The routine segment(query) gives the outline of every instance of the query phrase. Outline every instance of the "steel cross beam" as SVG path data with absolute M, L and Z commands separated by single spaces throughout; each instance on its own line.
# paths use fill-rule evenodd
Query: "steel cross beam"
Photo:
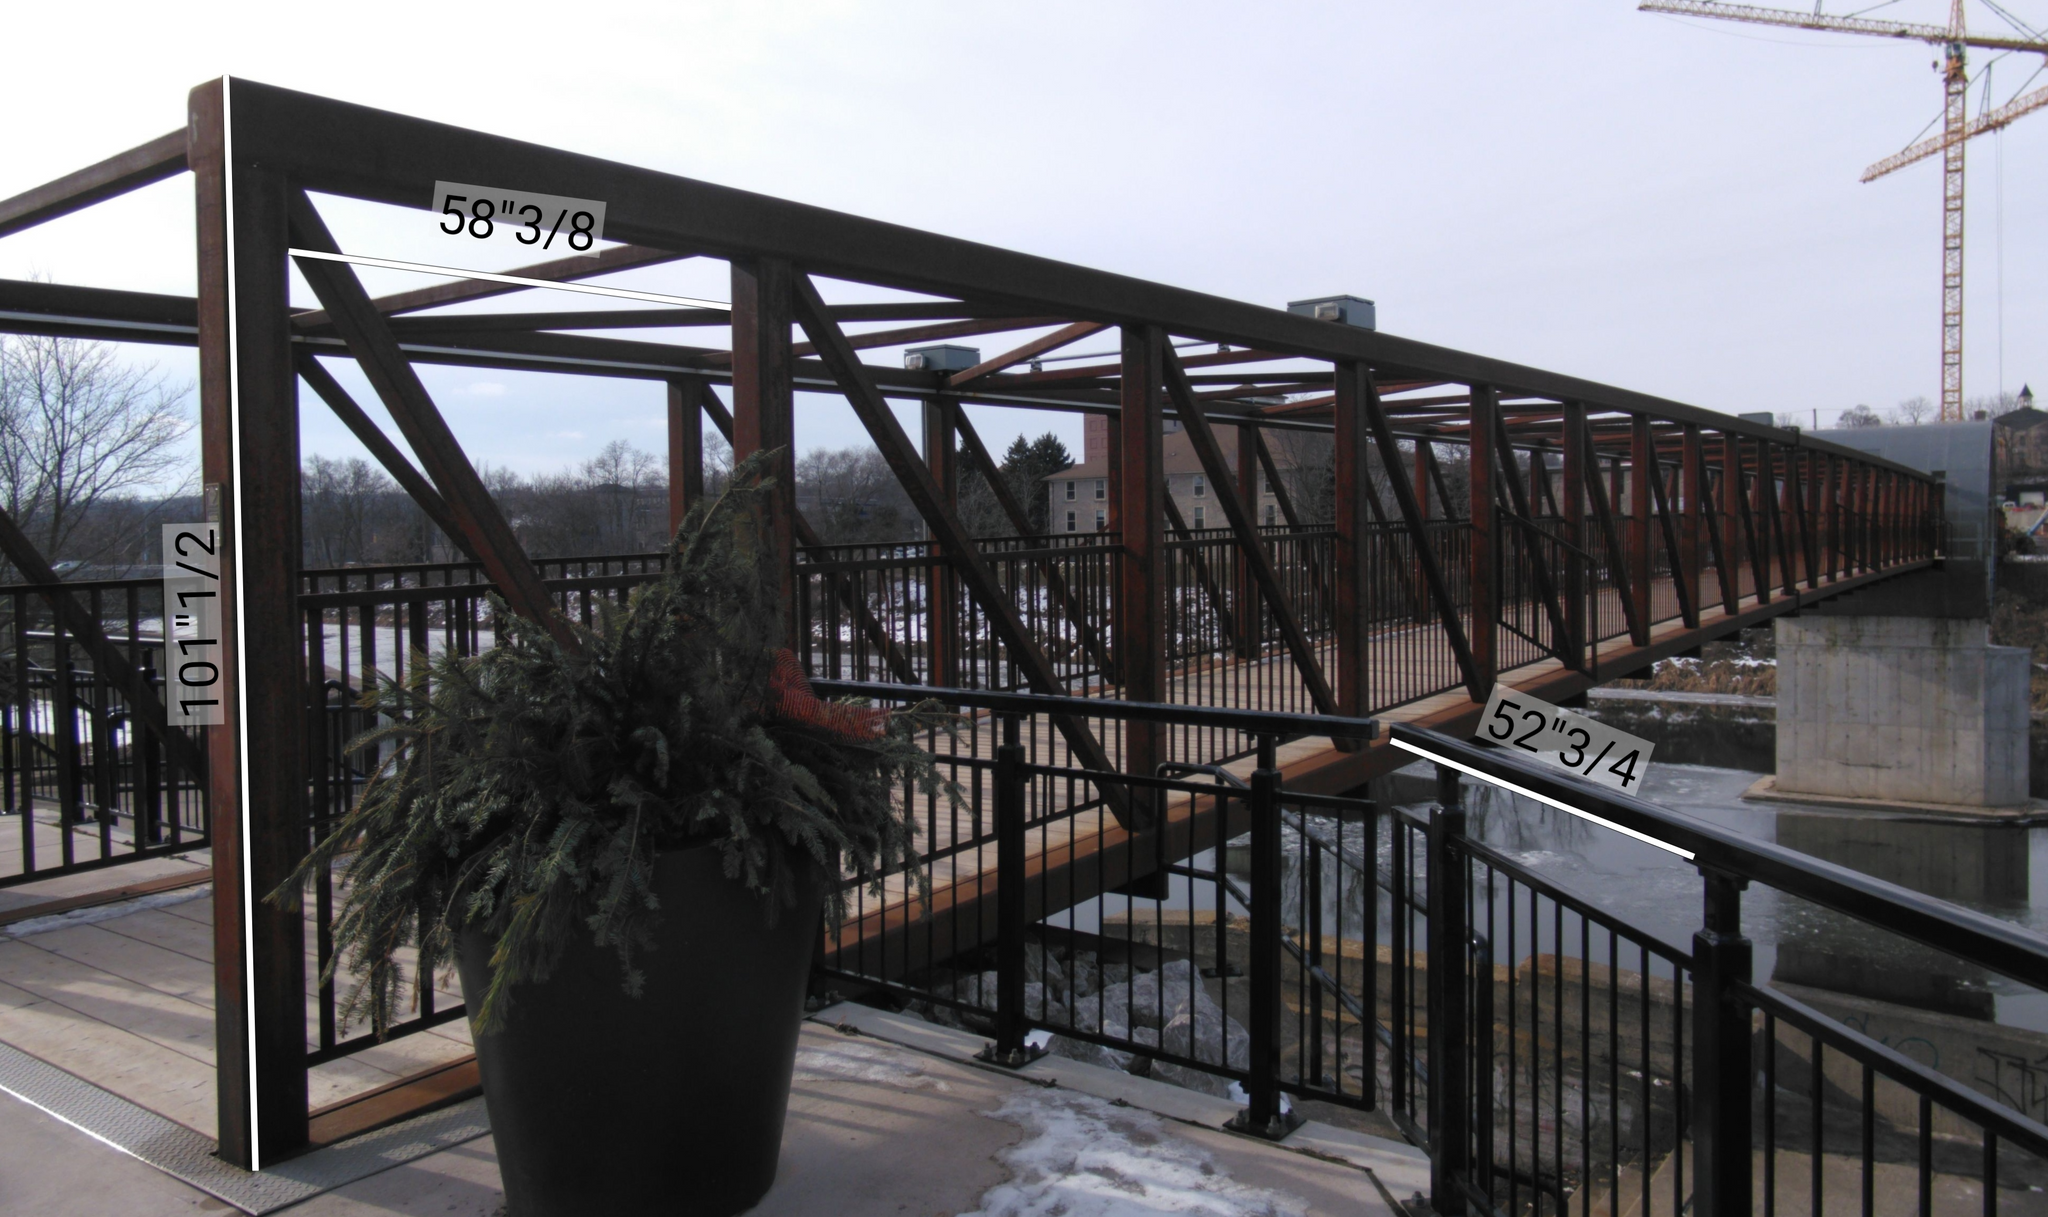
M 1664 545 L 1673 570 L 1673 586 L 1679 603 L 1682 622 L 1687 629 L 1697 629 L 1699 624 L 1693 596 L 1685 574 L 1685 554 L 1669 504 L 1667 489 L 1664 483 L 1661 462 L 1653 459 L 1648 466 L 1649 483 Z
M 1067 692 L 1047 659 L 1031 638 L 1011 601 L 983 560 L 964 526 L 942 501 L 939 488 L 846 338 L 829 316 L 807 272 L 793 276 L 795 317 L 936 538 L 946 547 L 947 555 L 1012 658 L 1036 692 L 1059 695 Z M 1075 757 L 1087 768 L 1107 773 L 1117 770 L 1084 721 L 1061 714 L 1053 720 Z M 1120 788 L 1106 784 L 1100 789 L 1121 821 L 1127 802 Z
M 1413 487 L 1404 477 L 1390 477 L 1390 485 L 1415 550 L 1416 558 L 1470 695 L 1481 701 L 1491 692 L 1481 684 L 1472 651 L 1432 542 Z M 1401 469 L 1398 445 L 1379 397 L 1374 377 L 1369 370 L 1362 376 L 1365 415 L 1383 464 L 1392 472 Z
M 1243 659 L 1255 657 L 1255 648 L 1246 645 L 1246 640 L 1238 636 L 1235 620 L 1228 603 L 1210 568 L 1202 547 L 1187 524 L 1171 494 L 1162 497 L 1167 524 L 1179 539 L 1190 543 L 1189 555 L 1190 563 L 1207 599 L 1218 618 L 1219 630 Z
M 188 129 L 180 128 L 108 159 L 0 202 L 0 237 L 7 236 L 183 172 L 187 169 Z
M 1533 572 L 1556 638 L 1562 642 L 1568 635 L 1565 619 L 1546 555 L 1536 542 L 1540 531 L 1535 523 L 1530 503 L 1504 420 L 1496 410 L 1494 417 L 1499 459 L 1511 508 L 1516 517 L 1525 555 Z M 1534 456 L 1537 464 L 1541 465 L 1542 455 L 1539 450 Z M 1563 645 L 1552 648 L 1562 659 Z
M 1163 368 L 1167 390 L 1249 566 L 1251 574 L 1263 594 L 1319 714 L 1337 715 L 1337 703 L 1310 643 L 1279 582 L 1278 575 L 1256 529 L 1255 523 L 1234 490 L 1232 473 L 1207 418 L 1195 402 L 1182 365 L 1170 348 L 1164 349 Z
M 427 479 L 368 416 L 362 408 L 311 354 L 301 354 L 297 362 L 299 374 L 443 533 L 474 561 L 477 556 L 469 540 L 440 494 Z
M 566 620 L 555 612 L 545 588 L 503 516 L 350 267 L 346 263 L 301 258 L 298 266 L 318 297 L 443 496 L 459 528 L 510 608 L 545 629 L 565 650 L 581 651 L 581 643 Z M 302 248 L 335 253 L 336 245 L 318 213 L 302 190 L 291 192 L 291 229 Z
M 1586 434 L 1586 486 L 1600 532 L 1604 540 L 1613 581 L 1620 591 L 1619 599 L 1623 609 L 1626 628 L 1632 640 L 1647 638 L 1647 623 L 1639 619 L 1634 599 L 1630 593 L 1629 567 L 1605 486 L 1599 476 L 1598 457 L 1591 436 Z

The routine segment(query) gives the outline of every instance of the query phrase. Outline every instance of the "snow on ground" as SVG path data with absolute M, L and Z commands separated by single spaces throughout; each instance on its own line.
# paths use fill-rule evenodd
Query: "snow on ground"
M 1196 1217 L 1303 1217 L 1307 1203 L 1290 1195 L 1237 1183 L 1205 1150 L 1173 1134 L 1159 1117 L 1135 1108 L 1121 1107 L 1071 1091 L 1033 1088 L 1013 1095 L 989 1116 L 1024 1127 L 1028 1138 L 998 1155 L 1013 1177 L 983 1195 L 980 1210 L 962 1217 L 1144 1217 L 1155 1214 L 1187 1214 Z
M 850 1080 L 879 1083 L 911 1089 L 946 1091 L 951 1087 L 926 1071 L 921 1057 L 909 1052 L 850 1039 L 829 1049 L 800 1048 L 795 1061 L 795 1077 L 819 1080 Z

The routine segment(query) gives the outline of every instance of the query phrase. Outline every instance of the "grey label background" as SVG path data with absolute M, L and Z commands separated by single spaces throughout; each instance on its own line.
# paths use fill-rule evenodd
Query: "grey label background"
M 1553 767 L 1575 773 L 1578 777 L 1631 794 L 1639 794 L 1654 746 L 1652 742 L 1534 697 L 1496 684 L 1473 736 L 1523 755 L 1530 755 Z M 1622 777 L 1609 770 L 1632 750 L 1641 753 L 1632 769 L 1634 780 L 1625 783 Z M 1541 711 L 1547 726 L 1524 744 L 1514 743 L 1528 734 L 1530 723 L 1522 716 L 1531 711 Z M 1585 730 L 1589 742 L 1579 766 L 1568 765 L 1565 756 L 1578 754 L 1575 730 Z M 1505 724 L 1494 716 L 1504 702 L 1514 707 L 1505 711 L 1516 724 L 1505 741 L 1496 734 Z M 1584 766 L 1604 751 L 1607 756 L 1589 773 Z
M 217 522 L 162 525 L 164 620 L 164 694 L 168 722 L 178 726 L 224 725 L 224 675 L 221 670 L 219 550 L 222 532 Z M 207 669 L 199 665 L 210 665 L 214 677 L 210 683 L 190 684 L 182 678 L 187 674 L 203 678 Z M 181 609 L 179 593 L 187 593 Z
M 459 206 L 466 218 L 476 198 L 490 199 L 498 213 L 491 218 L 494 228 L 488 242 L 508 242 L 526 250 L 556 256 L 597 256 L 605 222 L 606 203 L 602 201 L 437 180 L 431 205 L 437 226 L 447 223 L 442 211 L 450 194 L 465 198 Z M 571 218 L 578 211 L 589 211 L 594 217 L 591 248 L 579 251 L 566 244 L 570 231 L 569 219 L 564 218 L 550 245 L 548 239 L 559 215 L 566 211 Z M 517 217 L 518 210 L 530 204 L 540 209 L 539 236 L 530 244 L 519 240 L 517 234 L 533 235 L 523 219 Z M 466 229 L 462 234 L 447 234 L 444 227 L 441 234 L 473 239 Z

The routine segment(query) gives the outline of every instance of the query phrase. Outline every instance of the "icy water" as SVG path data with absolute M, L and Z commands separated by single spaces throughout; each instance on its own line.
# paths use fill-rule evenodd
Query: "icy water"
M 2048 829 L 1981 826 L 1842 816 L 1786 804 L 1744 801 L 1740 794 L 1761 775 L 1751 772 L 1697 765 L 1658 764 L 1646 775 L 1641 798 L 1756 838 L 1778 843 L 2048 934 Z M 1965 965 L 1944 954 L 1765 888 L 1753 886 L 1744 895 L 1744 930 L 1755 944 L 1755 977 L 1804 984 L 2048 1032 L 2048 996 Z M 1486 787 L 1468 794 L 1470 833 L 1593 907 L 1683 948 L 1701 923 L 1701 879 L 1692 865 L 1666 852 L 1529 800 Z M 1515 955 L 1525 957 L 1532 944 L 1520 934 Z M 1546 934 L 1535 949 L 1553 950 Z

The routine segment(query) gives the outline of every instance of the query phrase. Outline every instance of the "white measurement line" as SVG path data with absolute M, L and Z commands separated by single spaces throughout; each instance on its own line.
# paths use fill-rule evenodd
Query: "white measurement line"
M 729 302 L 573 282 L 556 281 L 375 257 L 291 248 L 287 252 L 294 257 L 338 262 L 388 269 L 609 297 L 677 306 L 729 309 Z
M 1690 861 L 1695 858 L 1695 854 L 1649 835 L 1585 811 L 1553 798 L 1522 787 L 1400 739 L 1391 739 L 1394 746 L 1439 764 L 1446 765 L 1467 775 L 1641 841 Z

